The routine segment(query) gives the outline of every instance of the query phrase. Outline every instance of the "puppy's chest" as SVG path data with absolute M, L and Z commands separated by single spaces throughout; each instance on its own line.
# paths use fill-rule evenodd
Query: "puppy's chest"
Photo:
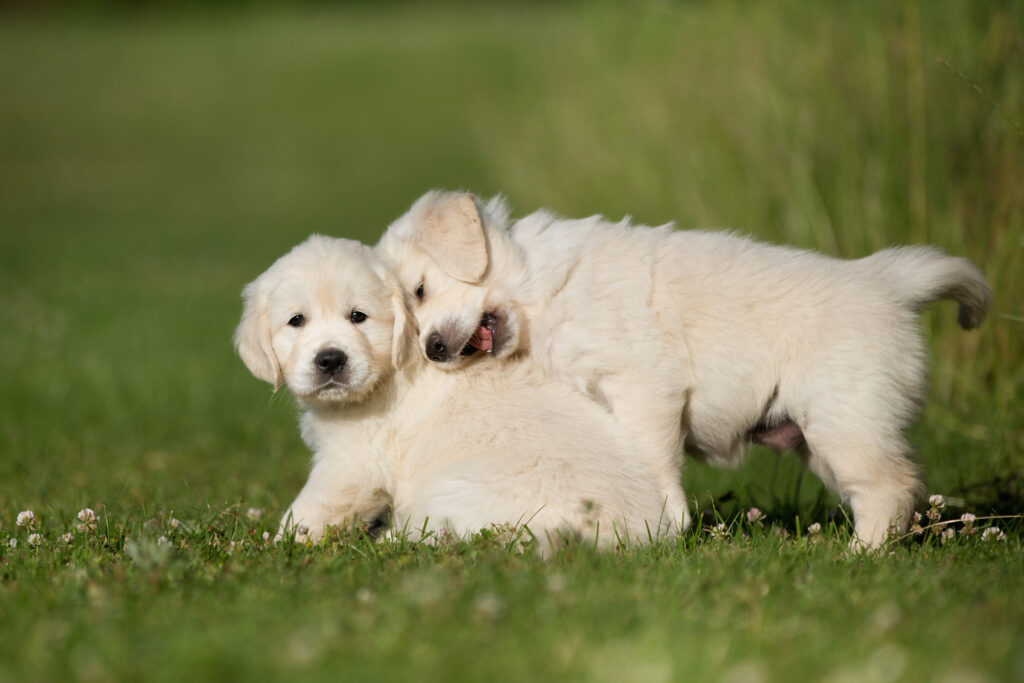
M 314 462 L 319 462 L 325 459 L 344 460 L 374 460 L 382 463 L 388 459 L 388 443 L 394 440 L 395 420 L 363 416 L 358 418 L 351 416 L 327 418 L 308 412 L 302 419 L 302 438 L 313 454 Z

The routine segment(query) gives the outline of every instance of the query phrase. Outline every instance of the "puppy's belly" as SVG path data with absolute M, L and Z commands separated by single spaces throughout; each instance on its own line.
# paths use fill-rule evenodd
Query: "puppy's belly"
M 799 427 L 792 420 L 786 420 L 780 423 L 769 426 L 762 424 L 757 425 L 749 434 L 749 441 L 753 443 L 767 446 L 779 452 L 787 451 L 798 446 L 804 442 L 804 436 Z
M 760 422 L 745 432 L 729 430 L 714 432 L 695 430 L 690 433 L 685 442 L 685 450 L 692 456 L 699 460 L 715 465 L 737 466 L 742 461 L 746 447 L 751 444 L 764 445 L 780 453 L 796 448 L 805 443 L 803 432 L 795 422 L 787 418 L 779 422 Z M 728 438 L 727 434 L 734 435 Z

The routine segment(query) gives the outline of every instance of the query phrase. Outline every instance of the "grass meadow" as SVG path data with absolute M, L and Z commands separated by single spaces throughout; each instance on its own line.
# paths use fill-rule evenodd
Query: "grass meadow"
M 206 680 L 1005 681 L 1024 679 L 1024 83 L 1024 8 L 1018 2 L 735 2 L 496 4 L 259 4 L 242 9 L 7 11 L 0 23 L 0 680 Z M 739 471 L 688 465 L 685 481 L 704 522 L 683 539 L 599 556 L 583 543 L 546 562 L 513 552 L 507 535 L 491 529 L 472 541 L 431 547 L 373 543 L 359 537 L 314 548 L 264 542 L 307 475 L 309 455 L 299 438 L 292 401 L 251 377 L 231 349 L 241 287 L 313 231 L 371 241 L 420 194 L 433 186 L 506 194 L 519 214 L 545 205 L 567 215 L 631 215 L 639 222 L 732 229 L 849 258 L 893 244 L 929 242 L 975 261 L 989 276 L 996 296 L 990 318 L 978 332 L 960 331 L 952 304 L 935 305 L 922 316 L 933 368 L 928 405 L 910 433 L 933 492 L 946 496 L 940 525 L 869 557 L 845 551 L 850 528 L 842 507 L 791 457 L 756 451 Z

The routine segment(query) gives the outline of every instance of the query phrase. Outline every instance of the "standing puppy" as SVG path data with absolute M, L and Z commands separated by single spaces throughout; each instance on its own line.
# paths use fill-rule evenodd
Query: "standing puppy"
M 398 285 L 370 248 L 352 241 L 315 236 L 290 251 L 244 289 L 244 313 L 235 335 L 236 350 L 255 376 L 278 387 L 285 385 L 302 406 L 301 435 L 314 454 L 310 478 L 283 518 L 281 534 L 297 528 L 303 538 L 318 540 L 328 527 L 392 517 L 398 529 L 414 535 L 443 530 L 461 537 L 491 525 L 526 525 L 544 550 L 568 534 L 605 547 L 616 541 L 644 542 L 679 530 L 658 498 L 654 472 L 641 466 L 625 473 L 619 470 L 629 446 L 610 417 L 591 402 L 523 362 L 505 368 L 483 365 L 464 373 L 446 373 L 428 365 L 420 355 L 405 353 L 415 338 Z
M 739 464 L 748 443 L 763 443 L 780 451 L 795 448 L 813 472 L 852 508 L 859 542 L 878 547 L 891 525 L 904 530 L 924 485 L 902 433 L 919 412 L 926 391 L 926 356 L 919 332 L 919 310 L 929 302 L 952 297 L 960 304 L 959 322 L 968 330 L 982 323 L 991 294 L 982 274 L 967 261 L 928 247 L 895 247 L 858 260 L 840 260 L 807 251 L 763 244 L 734 234 L 612 224 L 599 217 L 568 221 L 541 210 L 509 226 L 507 209 L 499 199 L 482 206 L 469 194 L 430 192 L 388 228 L 376 248 L 414 298 L 422 355 L 441 367 L 457 370 L 486 353 L 505 358 L 524 352 L 612 413 L 643 453 L 655 453 L 661 495 L 685 508 L 680 482 L 681 446 L 716 464 Z

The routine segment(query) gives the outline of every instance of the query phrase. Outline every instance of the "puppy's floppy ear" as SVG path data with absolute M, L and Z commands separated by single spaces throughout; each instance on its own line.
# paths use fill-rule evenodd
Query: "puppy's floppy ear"
M 487 242 L 482 220 L 473 194 L 447 194 L 438 197 L 435 204 L 429 207 L 416 226 L 414 238 L 415 243 L 431 257 L 445 273 L 458 280 L 469 283 L 475 283 L 481 280 L 488 266 Z
M 235 348 L 245 364 L 254 376 L 273 385 L 275 392 L 282 384 L 282 373 L 279 362 L 272 348 L 270 324 L 266 312 L 266 297 L 259 278 L 245 287 L 242 294 L 244 302 L 243 315 L 234 335 Z
M 392 342 L 392 364 L 397 369 L 403 366 L 409 349 L 416 339 L 415 321 L 409 313 L 405 303 L 404 293 L 397 279 L 384 264 L 374 259 L 374 270 L 387 285 L 392 304 L 394 318 Z M 369 253 L 373 254 L 372 249 L 368 247 Z
M 393 331 L 392 350 L 392 362 L 395 368 L 401 368 L 406 360 L 408 349 L 416 338 L 414 319 L 408 314 L 401 288 L 394 286 L 391 295 L 395 319 Z

